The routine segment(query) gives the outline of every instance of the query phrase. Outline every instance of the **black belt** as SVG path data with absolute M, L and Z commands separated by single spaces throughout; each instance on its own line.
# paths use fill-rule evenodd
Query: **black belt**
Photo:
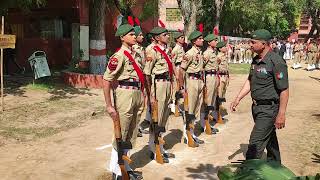
M 217 74 L 217 71 L 213 70 L 211 71 L 205 71 L 205 74 L 208 75 L 213 75 Z
M 165 73 L 161 74 L 155 75 L 155 79 L 158 80 L 166 80 L 170 81 L 171 80 L 169 74 L 168 73 Z
M 219 75 L 229 75 L 229 72 L 220 72 Z
M 129 86 L 139 88 L 141 87 L 141 83 L 140 82 L 136 82 L 121 80 L 123 81 L 120 81 L 118 82 L 120 86 Z
M 279 104 L 279 100 L 277 99 L 272 99 L 258 100 L 254 100 L 253 98 L 253 104 L 257 106 L 258 105 L 268 105 Z
M 191 77 L 200 79 L 202 76 L 202 74 L 200 73 L 189 73 L 187 74 Z

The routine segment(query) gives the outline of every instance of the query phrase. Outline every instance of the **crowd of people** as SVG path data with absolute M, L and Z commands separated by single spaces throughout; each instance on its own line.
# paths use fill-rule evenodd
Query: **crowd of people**
M 305 43 L 301 40 L 297 41 L 271 41 L 270 45 L 273 51 L 277 53 L 286 60 L 293 60 L 292 68 L 294 69 L 305 68 L 308 72 L 316 69 L 320 69 L 320 42 L 317 43 L 316 40 L 310 40 Z M 247 63 L 251 64 L 252 59 L 255 55 L 251 48 L 250 43 L 249 45 L 250 40 L 244 40 L 240 41 L 229 42 L 228 46 L 228 63 Z

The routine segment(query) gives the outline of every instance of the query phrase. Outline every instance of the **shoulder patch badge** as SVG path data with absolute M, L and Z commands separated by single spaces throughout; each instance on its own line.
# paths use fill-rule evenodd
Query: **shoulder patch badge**
M 278 80 L 283 79 L 284 76 L 282 72 L 278 72 L 277 74 L 276 72 L 276 77 Z
M 118 59 L 113 57 L 114 58 L 110 58 L 108 65 L 108 69 L 111 71 L 117 70 L 116 69 L 118 65 Z

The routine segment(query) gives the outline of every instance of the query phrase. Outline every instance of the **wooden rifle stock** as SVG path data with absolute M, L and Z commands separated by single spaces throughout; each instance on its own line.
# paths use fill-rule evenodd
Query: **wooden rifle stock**
M 114 133 L 116 140 L 118 156 L 118 162 L 121 172 L 122 176 L 122 180 L 130 180 L 129 175 L 125 167 L 124 162 L 125 161 L 126 161 L 130 164 L 132 161 L 129 157 L 125 155 L 124 150 L 125 149 L 132 149 L 132 147 L 131 143 L 123 142 L 122 138 L 121 131 L 120 119 L 118 117 L 117 119 L 113 119 L 114 127 Z M 114 90 L 113 91 L 114 107 L 116 110 L 116 96 Z
M 188 101 L 188 94 L 186 90 L 185 94 L 184 99 L 184 106 L 186 123 L 186 131 L 188 146 L 191 147 L 196 147 L 195 143 L 190 130 L 195 128 L 194 127 L 193 123 L 192 125 L 191 123 L 191 119 L 189 114 Z
M 179 107 L 179 103 L 178 102 L 181 97 L 180 96 L 180 85 L 178 81 L 177 83 L 175 97 L 175 117 L 179 117 L 180 116 Z
M 160 145 L 165 143 L 163 139 L 161 138 L 160 133 L 162 131 L 158 124 L 158 101 L 156 100 L 152 105 L 151 103 L 152 121 L 152 125 L 155 141 L 154 139 L 155 147 L 155 158 L 156 162 L 160 164 L 164 164 L 164 162 L 160 147 Z M 156 99 L 156 82 L 154 82 L 154 87 L 155 97 Z

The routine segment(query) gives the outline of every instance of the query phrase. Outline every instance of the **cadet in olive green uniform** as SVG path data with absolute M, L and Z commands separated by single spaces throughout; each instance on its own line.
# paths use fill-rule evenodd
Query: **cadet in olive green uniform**
M 136 37 L 132 25 L 126 24 L 119 27 L 115 35 L 121 38 L 122 44 L 120 50 L 110 57 L 106 71 L 104 75 L 104 93 L 107 111 L 114 121 L 120 120 L 121 133 L 123 142 L 131 142 L 134 146 L 138 131 L 138 125 L 144 106 L 144 100 L 141 87 L 145 79 L 138 78 L 143 76 L 141 68 L 141 61 L 142 57 L 137 53 L 133 52 L 131 49 L 136 42 Z M 118 148 L 114 139 L 110 163 L 110 169 L 114 174 L 114 178 L 122 175 L 118 163 Z M 125 164 L 125 168 L 128 172 L 130 176 L 130 179 L 143 179 L 140 175 L 134 173 L 126 161 Z M 111 98 L 110 94 L 112 85 L 111 82 L 116 80 L 118 81 L 118 87 L 113 91 L 115 104 L 111 103 Z M 124 149 L 126 154 L 130 149 Z
M 259 159 L 261 158 L 265 148 L 267 149 L 267 160 L 274 160 L 281 163 L 281 160 L 278 142 L 275 128 L 280 129 L 285 127 L 285 114 L 289 95 L 288 76 L 287 65 L 283 58 L 271 51 L 268 41 L 272 38 L 270 32 L 266 30 L 258 30 L 253 32 L 251 45 L 253 50 L 258 54 L 252 62 L 249 76 L 239 94 L 231 104 L 230 108 L 233 112 L 241 100 L 241 99 L 251 92 L 251 96 L 253 101 L 252 110 L 253 119 L 255 124 L 251 133 L 248 148 L 246 155 L 246 159 Z
M 203 57 L 201 49 L 203 45 L 203 37 L 201 31 L 195 31 L 190 34 L 189 39 L 193 45 L 190 50 L 186 52 L 185 56 L 181 65 L 181 70 L 179 79 L 181 88 L 179 89 L 184 90 L 184 81 L 183 76 L 186 80 L 186 90 L 188 94 L 188 106 L 189 114 L 193 116 L 192 122 L 194 123 L 195 119 L 200 117 L 200 111 L 204 112 L 201 106 L 202 106 L 203 94 L 202 95 L 203 87 L 202 73 L 203 71 Z M 196 137 L 193 132 L 191 132 L 195 143 L 199 144 L 203 144 L 204 142 Z M 185 143 L 189 143 L 186 140 Z
M 170 56 L 169 48 L 167 47 L 167 43 L 169 43 L 169 37 L 168 30 L 164 28 L 160 27 L 156 27 L 150 32 L 153 36 L 157 43 L 150 50 L 146 50 L 146 65 L 143 72 L 147 75 L 148 87 L 151 91 L 150 98 L 152 104 L 157 103 L 158 111 L 158 124 L 161 128 L 165 129 L 169 116 L 170 111 L 168 107 L 171 98 L 172 88 L 172 80 L 174 77 L 174 65 L 171 61 L 171 59 L 165 59 Z M 154 133 L 149 133 L 149 146 L 152 154 L 151 158 L 155 158 L 154 154 L 155 150 L 154 138 Z M 168 153 L 163 149 L 163 145 L 161 145 L 161 149 L 165 163 L 169 162 L 168 158 L 172 158 L 172 154 Z M 151 77 L 153 74 L 154 78 Z
M 313 40 L 308 47 L 308 65 L 307 69 L 308 71 L 312 70 L 316 68 L 315 65 L 316 61 L 317 47 L 315 43 L 314 42 Z
M 207 99 L 203 99 L 205 100 L 210 110 L 211 115 L 214 109 L 216 97 L 218 91 L 217 87 L 218 89 L 219 80 L 217 76 L 218 68 L 219 63 L 217 57 L 218 51 L 217 53 L 216 47 L 218 39 L 214 34 L 209 34 L 203 39 L 208 42 L 209 45 L 205 52 L 203 53 L 204 59 L 205 82 L 206 83 L 207 91 Z M 217 129 L 211 127 L 213 135 L 217 132 Z M 205 124 L 201 124 L 201 125 L 204 131 L 205 129 Z M 203 114 L 201 118 L 205 118 Z

